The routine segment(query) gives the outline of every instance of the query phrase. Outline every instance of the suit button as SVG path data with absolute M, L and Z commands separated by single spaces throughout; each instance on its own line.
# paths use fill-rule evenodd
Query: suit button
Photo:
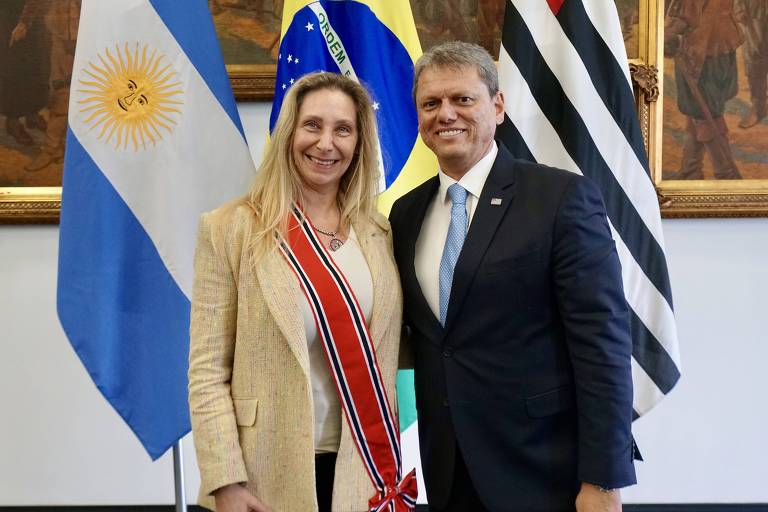
M 444 357 L 449 358 L 453 356 L 454 351 L 453 347 L 449 347 L 451 346 L 444 348 L 443 355 Z
M 448 399 L 444 399 L 443 402 L 443 406 L 445 407 L 449 407 L 449 403 Z

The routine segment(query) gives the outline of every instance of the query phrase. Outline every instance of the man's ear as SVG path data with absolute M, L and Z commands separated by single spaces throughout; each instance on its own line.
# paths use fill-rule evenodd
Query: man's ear
M 502 91 L 498 91 L 493 99 L 494 106 L 496 114 L 496 121 L 497 125 L 503 124 L 504 118 L 504 96 Z

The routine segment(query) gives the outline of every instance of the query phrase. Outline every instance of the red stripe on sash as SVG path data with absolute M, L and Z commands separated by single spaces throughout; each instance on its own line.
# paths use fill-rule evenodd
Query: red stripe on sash
M 369 501 L 369 512 L 389 511 L 402 512 L 413 510 L 416 503 L 417 487 L 414 469 L 402 479 L 402 473 L 398 426 L 390 407 L 367 324 L 352 289 L 315 233 L 314 228 L 295 206 L 288 225 L 288 240 L 280 240 L 281 251 L 300 282 L 312 310 L 330 369 L 336 383 L 343 411 L 364 466 L 377 492 Z

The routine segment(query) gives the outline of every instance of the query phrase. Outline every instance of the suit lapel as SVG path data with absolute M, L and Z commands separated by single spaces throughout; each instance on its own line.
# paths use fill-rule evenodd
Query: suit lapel
M 400 237 L 403 241 L 404 261 L 400 269 L 404 292 L 407 296 L 410 312 L 409 319 L 419 331 L 436 341 L 442 337 L 442 327 L 429 306 L 423 293 L 415 271 L 415 248 L 427 210 L 439 187 L 439 178 L 435 175 L 424 188 L 422 193 L 412 199 L 403 215 L 406 220 L 403 227 L 404 232 Z
M 389 324 L 397 302 L 397 288 L 390 285 L 388 281 L 393 275 L 387 272 L 387 266 L 393 264 L 387 261 L 389 252 L 387 237 L 368 221 L 361 220 L 354 225 L 361 251 L 368 265 L 371 275 L 373 287 L 373 304 L 369 328 L 369 332 L 374 343 L 377 347 L 383 338 L 384 332 Z
M 257 265 L 256 274 L 265 300 L 272 315 L 305 374 L 308 380 L 310 375 L 308 350 L 303 318 L 299 307 L 298 298 L 301 292 L 299 283 L 295 275 L 290 269 L 279 251 L 272 251 Z
M 453 283 L 446 318 L 446 332 L 450 329 L 461 308 L 467 293 L 488 247 L 514 197 L 513 176 L 513 159 L 504 146 L 499 145 L 499 151 L 482 191 L 465 241 L 454 271 Z

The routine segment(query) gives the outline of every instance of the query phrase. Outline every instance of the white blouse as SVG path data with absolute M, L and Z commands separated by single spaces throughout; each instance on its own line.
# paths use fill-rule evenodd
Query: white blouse
M 308 301 L 303 290 L 299 290 L 299 304 L 303 318 L 310 359 L 310 373 L 314 405 L 315 425 L 315 453 L 337 452 L 340 440 L 342 415 L 338 392 L 327 361 L 324 349 L 318 335 L 316 324 Z M 373 285 L 370 270 L 360 248 L 354 230 L 350 229 L 348 240 L 336 251 L 331 253 L 333 259 L 349 283 L 367 321 L 370 322 L 373 303 Z

